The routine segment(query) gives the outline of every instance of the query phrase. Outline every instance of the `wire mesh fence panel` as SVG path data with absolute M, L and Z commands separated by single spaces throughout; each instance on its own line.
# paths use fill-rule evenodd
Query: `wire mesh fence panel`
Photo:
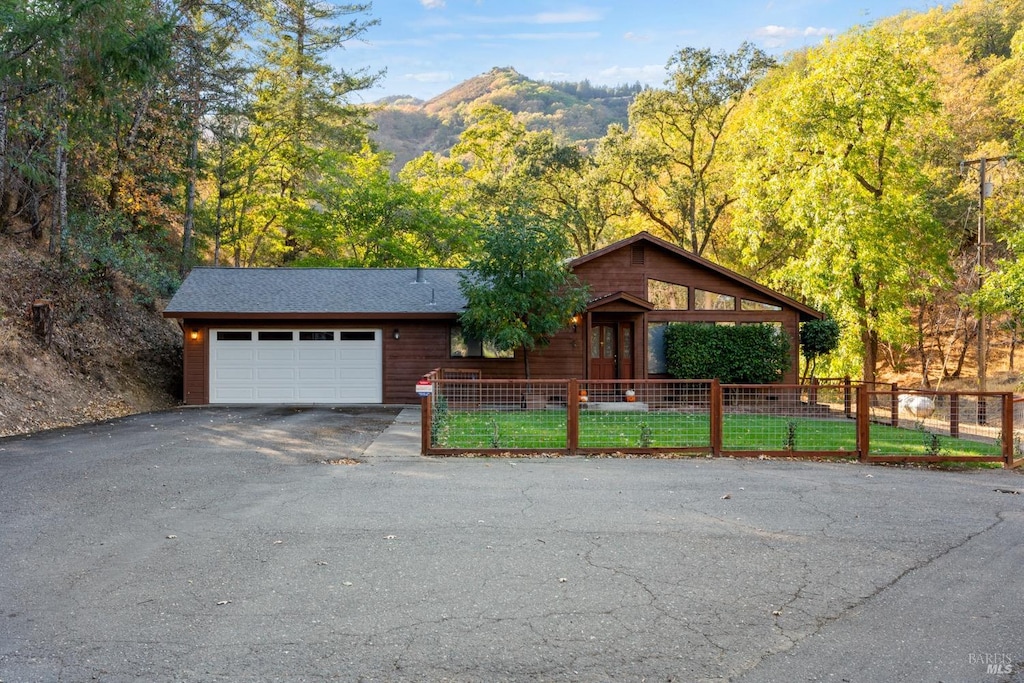
M 1013 438 L 1013 456 L 1014 460 L 1024 459 L 1024 398 L 1013 398 L 1013 417 L 1014 421 Z
M 431 373 L 430 420 L 422 426 L 431 450 L 438 452 L 479 451 L 638 452 L 672 451 L 711 452 L 728 455 L 783 454 L 806 457 L 855 455 L 872 460 L 919 458 L 923 461 L 1024 461 L 1024 401 L 1006 393 L 941 392 L 874 390 L 847 381 L 806 385 L 720 385 L 716 382 L 683 380 L 480 380 L 470 371 L 460 374 Z M 858 434 L 866 441 L 858 445 Z
M 636 450 L 658 449 L 705 450 L 710 449 L 710 382 L 699 382 L 660 380 L 634 381 L 579 381 L 580 392 L 579 449 Z
M 436 381 L 432 400 L 430 440 L 432 448 L 462 450 L 564 450 L 567 446 L 567 381 L 488 380 L 454 380 L 442 379 Z
M 834 385 L 800 386 L 774 385 L 751 386 L 726 385 L 722 387 L 723 405 L 723 428 L 722 447 L 725 452 L 763 452 L 855 454 L 856 450 L 856 422 L 852 419 L 855 405 L 846 405 L 844 386 Z
M 1002 456 L 1003 399 L 1002 395 L 991 395 L 960 392 L 887 391 L 883 392 L 868 392 L 872 395 L 869 434 L 868 456 L 889 455 L 904 457 L 917 457 L 939 460 L 943 458 L 992 457 Z

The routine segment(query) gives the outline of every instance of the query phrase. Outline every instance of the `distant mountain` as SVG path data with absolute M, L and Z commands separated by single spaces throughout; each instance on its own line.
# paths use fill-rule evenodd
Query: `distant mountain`
M 377 144 L 395 155 L 394 169 L 398 170 L 407 162 L 427 151 L 448 153 L 465 127 L 466 112 L 480 104 L 493 103 L 511 111 L 532 130 L 553 130 L 558 138 L 568 141 L 595 141 L 605 135 L 608 126 L 613 123 L 627 124 L 629 103 L 642 88 L 640 83 L 610 88 L 593 86 L 588 82 L 544 82 L 531 80 L 510 67 L 496 68 L 467 80 L 426 102 L 412 97 L 394 96 L 375 102 L 381 108 L 371 116 L 378 129 L 371 135 Z

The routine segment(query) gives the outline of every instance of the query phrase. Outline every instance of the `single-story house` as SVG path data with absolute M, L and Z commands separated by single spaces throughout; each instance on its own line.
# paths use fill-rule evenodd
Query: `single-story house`
M 162 315 L 180 320 L 184 336 L 184 402 L 190 404 L 292 403 L 296 404 L 415 403 L 415 382 L 434 368 L 475 369 L 485 378 L 517 378 L 523 375 L 521 352 L 501 353 L 482 341 L 464 338 L 457 318 L 466 304 L 459 287 L 460 270 L 425 268 L 373 269 L 327 268 L 196 268 L 190 273 Z M 776 325 L 792 339 L 793 366 L 784 381 L 797 381 L 799 324 L 822 314 L 775 291 L 643 231 L 569 263 L 579 280 L 590 285 L 591 299 L 584 314 L 567 325 L 546 348 L 530 353 L 533 378 L 629 379 L 666 377 L 662 338 L 669 322 L 702 322 L 728 325 L 762 323 Z

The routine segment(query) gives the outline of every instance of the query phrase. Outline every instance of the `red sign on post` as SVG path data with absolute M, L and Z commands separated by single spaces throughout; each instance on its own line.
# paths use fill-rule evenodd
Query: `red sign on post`
M 419 397 L 426 397 L 432 395 L 433 391 L 433 385 L 428 379 L 420 379 L 416 385 L 416 392 Z

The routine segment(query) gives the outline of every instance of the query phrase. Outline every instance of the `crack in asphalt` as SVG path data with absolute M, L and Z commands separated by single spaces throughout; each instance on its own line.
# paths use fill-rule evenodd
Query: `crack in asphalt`
M 973 540 L 994 530 L 1005 522 L 1004 511 L 997 511 L 995 520 L 985 527 L 968 534 L 958 542 L 948 546 L 940 552 L 924 558 L 908 567 L 890 580 L 877 586 L 869 593 L 852 601 L 846 606 L 832 614 L 823 614 L 815 617 L 816 627 L 796 638 L 781 629 L 780 634 L 793 644 L 789 647 L 767 652 L 759 658 L 757 663 L 745 670 L 740 674 L 753 670 L 762 662 L 771 657 L 791 649 L 804 640 L 820 633 L 830 625 L 841 620 L 852 610 L 861 607 L 897 585 L 908 576 L 929 566 L 968 544 Z

